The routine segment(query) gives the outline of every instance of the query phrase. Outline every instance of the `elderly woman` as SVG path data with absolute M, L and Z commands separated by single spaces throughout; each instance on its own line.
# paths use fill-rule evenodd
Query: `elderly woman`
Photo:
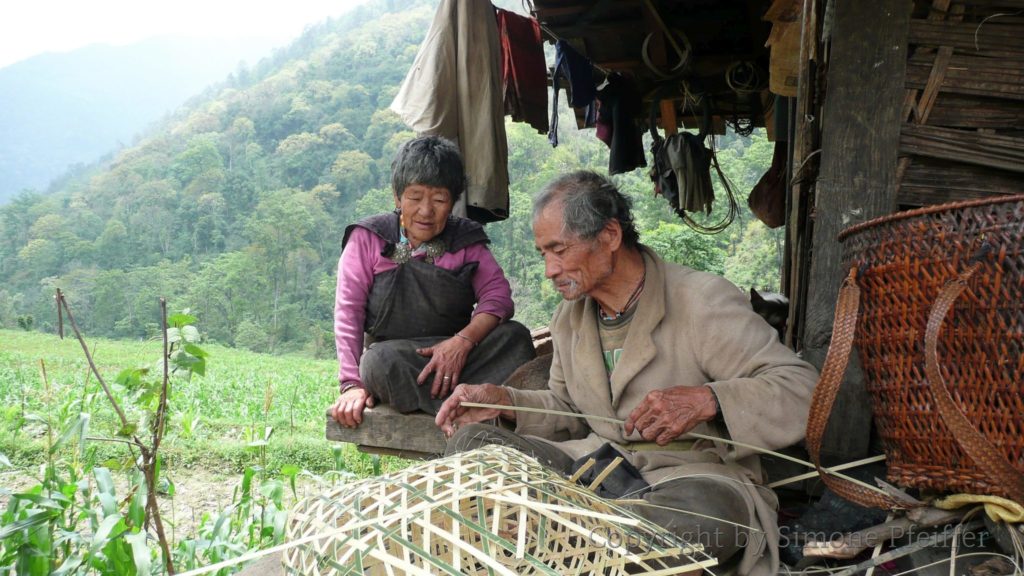
M 392 165 L 392 184 L 397 210 L 365 219 L 346 228 L 338 271 L 335 311 L 335 334 L 339 368 L 340 396 L 332 408 L 334 418 L 347 428 L 360 425 L 364 408 L 382 400 L 402 413 L 420 410 L 434 414 L 458 382 L 501 382 L 520 365 L 535 356 L 529 331 L 519 323 L 508 321 L 514 315 L 509 283 L 487 246 L 489 240 L 480 224 L 450 214 L 466 186 L 463 163 L 456 145 L 440 137 L 428 136 L 410 140 L 400 148 Z M 371 344 L 364 352 L 364 331 Z

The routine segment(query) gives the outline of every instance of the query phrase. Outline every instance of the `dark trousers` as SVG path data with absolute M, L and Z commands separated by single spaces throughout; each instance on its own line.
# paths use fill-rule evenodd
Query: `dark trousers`
M 431 359 L 417 353 L 416 349 L 429 347 L 446 339 L 445 337 L 424 337 L 375 342 L 363 353 L 360 363 L 360 376 L 370 393 L 383 402 L 403 413 L 419 410 L 436 415 L 444 399 L 431 398 L 432 373 L 424 384 L 417 385 L 416 378 Z M 521 324 L 511 321 L 500 324 L 470 352 L 459 379 L 464 383 L 502 383 L 516 368 L 535 357 L 535 352 L 529 330 Z
M 750 524 L 751 520 L 743 495 L 730 479 L 722 477 L 695 476 L 672 479 L 659 483 L 641 497 L 643 502 L 623 502 L 619 505 L 669 531 L 689 544 L 702 544 L 706 553 L 716 558 L 721 565 L 734 555 L 751 536 L 743 526 Z M 509 430 L 484 424 L 472 424 L 459 429 L 448 442 L 445 455 L 450 455 L 493 444 L 508 446 L 533 457 L 543 464 L 567 476 L 572 472 L 573 459 L 553 443 L 534 438 L 520 436 Z

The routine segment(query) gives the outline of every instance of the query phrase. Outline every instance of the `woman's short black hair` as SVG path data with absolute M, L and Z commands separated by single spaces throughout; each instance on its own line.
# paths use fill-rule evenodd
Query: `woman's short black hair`
M 417 184 L 445 188 L 449 191 L 453 203 L 458 201 L 466 187 L 466 179 L 464 165 L 458 147 L 451 141 L 439 136 L 419 136 L 402 144 L 398 150 L 392 165 L 392 186 L 395 196 L 399 198 L 408 186 Z

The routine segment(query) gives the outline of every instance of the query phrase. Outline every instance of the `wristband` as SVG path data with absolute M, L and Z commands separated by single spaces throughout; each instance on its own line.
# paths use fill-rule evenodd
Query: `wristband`
M 350 390 L 355 388 L 364 389 L 365 387 L 362 383 L 358 381 L 353 381 L 352 380 L 341 383 L 339 395 L 341 395 Z
M 458 333 L 455 333 L 455 336 L 459 337 L 471 343 L 474 348 L 478 344 L 471 339 L 465 336 L 460 332 L 456 332 Z

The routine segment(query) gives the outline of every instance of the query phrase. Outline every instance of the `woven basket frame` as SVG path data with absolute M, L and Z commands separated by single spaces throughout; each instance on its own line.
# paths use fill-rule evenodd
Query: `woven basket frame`
M 289 541 L 316 539 L 290 548 L 284 555 L 285 573 L 315 576 L 341 574 L 627 574 L 632 573 L 681 574 L 716 564 L 713 559 L 694 559 L 701 547 L 683 544 L 675 536 L 545 469 L 536 461 L 512 449 L 494 446 L 425 463 L 391 476 L 361 481 L 297 504 L 287 530 Z
M 1024 475 L 1024 194 L 985 200 L 943 205 L 894 215 L 861 224 L 842 232 L 845 266 L 860 268 L 859 281 L 863 294 L 855 340 L 871 398 L 876 425 L 886 451 L 889 481 L 914 487 L 1009 496 L 963 452 L 934 409 L 924 370 L 924 336 L 929 312 L 940 290 L 967 268 L 970 259 L 988 245 L 991 251 L 946 319 L 938 343 L 938 356 L 944 381 L 961 410 L 1020 473 Z

